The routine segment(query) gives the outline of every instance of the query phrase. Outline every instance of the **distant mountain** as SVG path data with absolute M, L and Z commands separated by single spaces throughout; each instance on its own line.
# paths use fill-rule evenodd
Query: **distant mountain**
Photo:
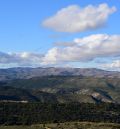
M 56 76 L 54 75 L 61 76 L 80 76 L 91 77 L 89 76 L 94 77 L 108 77 L 112 78 L 115 77 L 120 78 L 120 72 L 106 71 L 94 68 L 58 68 L 51 67 L 47 68 L 12 68 L 4 69 L 0 69 L 0 81 L 10 80 L 17 79 L 27 79 L 35 77 L 48 76 L 52 75 Z

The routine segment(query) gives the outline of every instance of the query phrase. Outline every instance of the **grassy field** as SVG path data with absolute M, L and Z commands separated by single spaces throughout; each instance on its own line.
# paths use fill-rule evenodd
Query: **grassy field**
M 67 122 L 65 123 L 49 124 L 32 125 L 30 126 L 0 126 L 0 129 L 120 129 L 120 124 L 108 123 L 100 123 L 84 122 Z

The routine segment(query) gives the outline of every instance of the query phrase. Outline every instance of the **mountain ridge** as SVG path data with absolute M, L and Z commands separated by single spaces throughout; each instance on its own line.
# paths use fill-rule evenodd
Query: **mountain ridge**
M 113 78 L 115 77 L 120 78 L 120 72 L 114 71 L 106 71 L 101 69 L 91 68 L 60 68 L 50 67 L 44 68 L 40 67 L 36 68 L 25 67 L 27 68 L 21 67 L 17 67 L 15 68 L 10 68 L 4 69 L 0 69 L 0 81 L 10 80 L 15 79 L 27 79 L 35 77 L 48 76 L 76 76 L 95 77 L 108 77 Z

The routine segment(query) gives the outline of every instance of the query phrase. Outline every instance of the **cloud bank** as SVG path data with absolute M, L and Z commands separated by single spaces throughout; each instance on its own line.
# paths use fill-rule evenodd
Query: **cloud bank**
M 94 34 L 96 35 L 91 35 L 86 37 L 80 38 L 75 38 L 73 41 L 69 42 L 59 42 L 56 47 L 54 47 L 48 50 L 44 55 L 39 53 L 31 53 L 27 52 L 17 53 L 6 53 L 0 52 L 0 64 L 4 64 L 9 66 L 9 64 L 13 64 L 15 66 L 56 66 L 60 66 L 60 64 L 64 64 L 65 65 L 74 62 L 87 62 L 94 61 L 97 57 L 97 59 L 106 58 L 110 57 L 115 58 L 120 56 L 120 35 L 116 35 L 100 34 Z M 118 68 L 120 65 L 120 61 L 116 61 L 109 64 L 103 64 L 104 68 L 111 68 L 113 67 Z
M 70 33 L 79 32 L 91 30 L 98 28 L 99 28 L 103 27 L 108 19 L 109 16 L 116 11 L 116 8 L 114 7 L 110 7 L 105 3 L 97 6 L 89 5 L 88 6 L 84 8 L 80 7 L 77 5 L 71 5 L 67 7 L 62 9 L 55 14 L 54 16 L 50 17 L 43 22 L 43 26 L 47 27 L 59 32 L 68 32 Z
M 54 64 L 60 62 L 86 62 L 94 60 L 95 58 L 108 57 L 113 57 L 120 56 L 120 35 L 113 35 L 101 34 L 97 34 L 95 35 L 91 35 L 87 37 L 81 38 L 77 38 L 72 41 L 72 45 L 71 46 L 71 41 L 69 45 L 65 43 L 65 45 L 64 47 L 64 43 L 60 43 L 63 44 L 63 47 L 55 47 L 49 50 L 43 58 L 43 63 L 46 64 Z M 73 44 L 74 42 L 74 46 Z
M 40 66 L 42 55 L 43 54 L 31 53 L 27 52 L 15 53 L 6 53 L 0 52 L 0 64 L 2 65 L 6 65 L 8 68 L 10 64 L 11 64 L 16 67 L 17 66 L 38 66 L 36 65 Z

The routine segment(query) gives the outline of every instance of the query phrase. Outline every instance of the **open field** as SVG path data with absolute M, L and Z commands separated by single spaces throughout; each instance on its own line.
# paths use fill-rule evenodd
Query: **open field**
M 49 124 L 42 124 L 38 125 L 24 126 L 0 126 L 0 129 L 120 129 L 120 124 L 108 123 L 100 123 L 84 122 L 65 122 L 67 123 L 63 123 Z

